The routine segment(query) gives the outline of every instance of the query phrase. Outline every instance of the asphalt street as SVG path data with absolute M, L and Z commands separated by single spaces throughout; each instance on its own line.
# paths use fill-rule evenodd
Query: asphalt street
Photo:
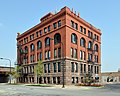
M 0 96 L 120 96 L 120 91 L 113 90 L 115 88 L 112 86 L 113 89 L 111 90 L 111 86 L 110 88 L 111 85 L 108 85 L 104 87 L 99 88 L 91 87 L 75 87 L 71 86 L 70 88 L 70 86 L 63 89 L 64 88 L 58 87 L 35 87 L 31 86 L 19 85 L 12 85 L 0 84 Z

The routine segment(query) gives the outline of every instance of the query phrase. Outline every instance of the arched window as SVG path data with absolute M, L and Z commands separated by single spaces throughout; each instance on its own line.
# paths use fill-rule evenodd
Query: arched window
M 75 44 L 77 44 L 77 35 L 73 33 L 71 35 L 71 42 Z
M 88 48 L 91 49 L 92 49 L 92 42 L 90 40 L 88 43 Z
M 54 44 L 57 44 L 61 42 L 61 35 L 58 33 L 54 35 Z
M 81 38 L 80 41 L 80 46 L 85 47 L 86 47 L 85 44 L 86 46 L 86 42 L 84 38 Z
M 98 45 L 96 43 L 94 46 L 94 49 L 97 53 L 98 51 Z
M 42 43 L 43 42 L 39 41 L 37 43 L 37 49 L 41 49 L 42 47 Z
M 30 46 L 31 52 L 34 51 L 35 47 L 34 44 L 31 44 Z
M 25 53 L 28 53 L 28 48 L 29 47 L 25 46 Z
M 50 46 L 50 38 L 48 37 L 46 38 L 45 39 L 45 47 Z

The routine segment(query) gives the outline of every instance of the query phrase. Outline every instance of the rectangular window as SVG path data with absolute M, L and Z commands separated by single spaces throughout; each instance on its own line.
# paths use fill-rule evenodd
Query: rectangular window
M 51 55 L 50 49 L 48 52 L 48 59 L 50 59 Z
M 71 48 L 71 56 L 73 59 L 73 48 Z
M 45 65 L 44 63 L 44 73 L 47 73 L 46 63 Z
M 71 72 L 74 72 L 74 62 L 71 62 Z
M 77 58 L 77 49 L 74 49 L 74 58 Z
M 47 28 L 45 26 L 44 31 L 45 34 L 47 32 Z
M 36 32 L 36 37 L 38 37 L 38 32 Z
M 40 60 L 42 60 L 42 52 L 40 52 L 39 59 Z
M 74 21 L 71 20 L 71 27 L 74 28 Z
M 94 35 L 94 40 L 98 39 L 97 38 L 97 35 L 95 33 Z
M 79 24 L 75 23 L 75 29 L 78 30 L 78 25 Z
M 47 51 L 45 51 L 45 60 L 47 60 L 47 55 L 48 57 L 47 52 Z
M 97 36 L 97 40 L 99 40 L 99 36 Z
M 50 73 L 50 63 L 48 63 L 48 73 Z
M 56 29 L 57 25 L 56 27 L 56 23 L 53 23 L 53 28 Z
M 96 66 L 94 66 L 94 72 L 96 75 Z
M 82 53 L 82 50 L 80 50 L 80 60 L 82 60 L 82 55 L 83 57 Z
M 61 48 L 58 48 L 58 58 L 62 57 L 61 56 Z
M 83 32 L 83 28 L 84 27 L 80 26 L 80 32 Z
M 50 32 L 50 24 L 48 27 L 48 32 Z
M 92 54 L 88 53 L 88 61 L 92 61 Z
M 97 65 L 97 74 L 99 74 L 99 67 Z
M 90 65 L 88 65 L 88 72 L 92 71 L 90 69 Z
M 86 29 L 85 27 L 83 32 L 84 32 L 85 35 L 86 33 Z
M 84 73 L 86 73 L 86 64 L 84 64 Z
M 88 29 L 88 37 L 91 37 L 91 33 Z
M 34 34 L 30 35 L 30 40 L 33 40 L 34 38 Z
M 54 58 L 57 58 L 57 49 L 54 49 Z
M 61 20 L 59 20 L 58 23 L 58 27 L 62 26 L 61 25 Z
M 86 60 L 86 54 L 83 50 L 83 60 Z
M 38 31 L 40 32 L 40 37 L 42 34 L 42 30 Z
M 61 64 L 62 63 L 58 62 L 58 72 L 61 72 Z
M 91 73 L 93 73 L 93 65 L 91 65 Z
M 56 63 L 53 63 L 54 71 L 55 73 L 56 71 Z
M 83 73 L 83 64 L 80 64 L 80 72 Z
M 75 63 L 75 72 L 78 72 L 78 63 Z

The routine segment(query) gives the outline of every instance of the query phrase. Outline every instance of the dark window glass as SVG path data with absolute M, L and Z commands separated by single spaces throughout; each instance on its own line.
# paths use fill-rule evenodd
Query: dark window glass
M 44 63 L 44 73 L 47 73 L 46 63 L 45 65 Z
M 83 32 L 83 28 L 84 27 L 80 26 L 80 32 Z
M 37 49 L 41 49 L 42 47 L 42 43 L 43 42 L 39 41 L 37 43 Z
M 74 21 L 71 20 L 71 27 L 75 28 L 74 27 Z
M 50 46 L 50 38 L 47 37 L 45 40 L 45 47 Z
M 98 45 L 96 43 L 94 46 L 94 51 L 98 52 Z
M 36 32 L 36 37 L 38 37 L 38 32 Z
M 80 60 L 84 59 L 83 58 L 82 50 L 80 50 Z
M 61 48 L 58 48 L 58 58 L 62 57 L 61 56 Z
M 45 34 L 47 32 L 47 28 L 45 26 L 44 31 Z
M 59 20 L 58 23 L 58 27 L 62 26 L 61 25 L 61 20 Z
M 61 42 L 61 35 L 58 33 L 54 35 L 54 44 L 57 44 Z
M 50 24 L 48 27 L 48 32 L 50 32 Z
M 39 59 L 42 60 L 42 52 L 40 52 Z
M 56 27 L 56 23 L 53 23 L 53 28 L 56 29 L 57 25 Z
M 76 68 L 75 72 L 78 72 L 78 63 L 75 63 L 76 67 L 75 70 Z
M 79 24 L 75 23 L 75 29 L 78 30 L 78 25 Z
M 71 62 L 71 72 L 74 72 L 74 64 L 75 63 Z
M 77 44 L 77 35 L 73 33 L 71 36 L 71 42 L 75 44 Z
M 50 63 L 48 63 L 48 73 L 50 73 Z
M 54 49 L 54 58 L 57 58 L 57 49 Z
M 80 64 L 80 72 L 83 73 L 83 64 Z
M 84 38 L 81 38 L 80 41 L 80 46 L 85 47 L 86 43 Z
M 55 73 L 56 71 L 56 63 L 53 63 L 54 71 Z
M 86 73 L 86 64 L 84 64 L 84 73 Z
M 29 47 L 25 46 L 25 53 L 28 53 L 28 48 Z
M 42 30 L 40 30 L 40 37 L 42 34 Z
M 58 72 L 61 72 L 61 64 L 62 63 L 58 62 Z
M 74 51 L 73 48 L 71 48 L 71 56 L 73 59 L 73 55 Z
M 92 42 L 90 40 L 88 43 L 88 49 L 91 50 L 92 50 Z
M 31 52 L 34 51 L 35 47 L 34 49 L 34 44 L 31 44 L 30 49 L 31 47 Z
M 88 61 L 92 61 L 92 54 L 88 53 Z

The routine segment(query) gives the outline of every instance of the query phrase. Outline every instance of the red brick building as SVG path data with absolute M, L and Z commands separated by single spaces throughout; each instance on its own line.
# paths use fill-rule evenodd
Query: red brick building
M 77 14 L 72 11 L 67 7 L 63 7 L 57 14 L 49 13 L 40 19 L 40 23 L 35 26 L 22 34 L 18 33 L 17 39 L 18 47 L 18 52 L 17 50 L 18 56 L 18 64 L 23 65 L 23 68 L 21 77 L 19 78 L 19 82 L 33 83 L 35 79 L 34 72 L 34 66 L 37 64 L 38 60 L 42 60 L 42 61 L 44 65 L 44 73 L 42 77 L 38 79 L 40 84 L 41 83 L 62 84 L 63 80 L 63 71 L 64 73 L 64 78 L 65 84 L 69 84 L 83 82 L 86 73 L 91 73 L 93 78 L 97 76 L 101 77 L 100 76 L 101 70 L 101 31 L 93 26 L 92 25 L 81 18 L 79 13 Z M 22 54 L 19 49 L 21 48 L 24 50 L 25 54 Z

